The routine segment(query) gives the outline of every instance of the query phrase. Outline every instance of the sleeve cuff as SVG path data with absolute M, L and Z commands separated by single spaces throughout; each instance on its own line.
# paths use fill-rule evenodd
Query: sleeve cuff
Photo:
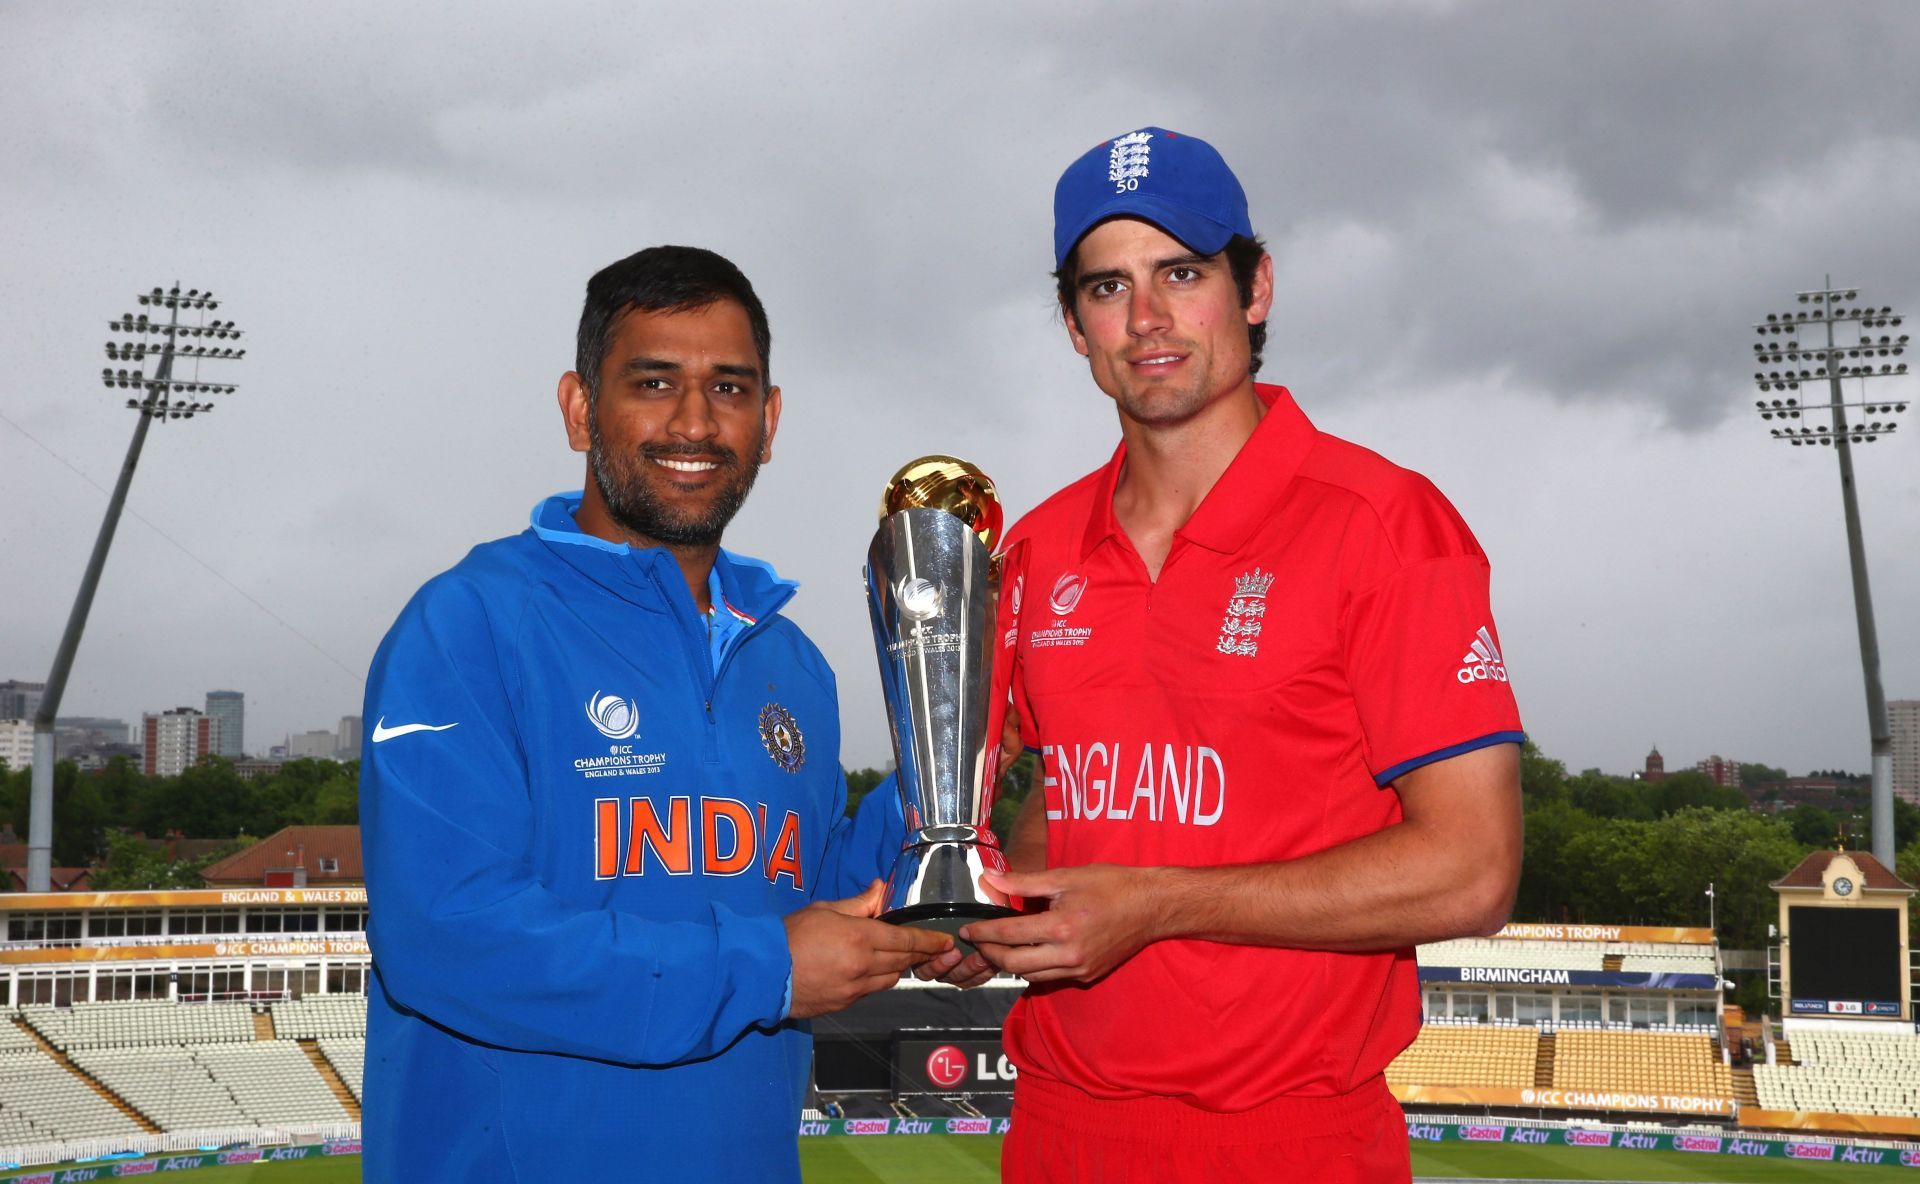
M 1400 762 L 1375 776 L 1376 787 L 1385 787 L 1407 773 L 1423 766 L 1483 748 L 1506 743 L 1521 744 L 1527 739 L 1525 733 L 1520 731 L 1502 731 L 1485 735 Z

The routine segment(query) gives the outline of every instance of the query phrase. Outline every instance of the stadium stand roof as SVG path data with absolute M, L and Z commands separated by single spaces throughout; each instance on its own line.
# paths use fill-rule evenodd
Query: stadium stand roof
M 1835 858 L 1843 856 L 1853 862 L 1860 870 L 1863 890 L 1896 891 L 1912 894 L 1917 889 L 1901 879 L 1866 851 L 1817 850 L 1811 853 L 1783 877 L 1769 885 L 1774 888 L 1789 888 L 1818 889 L 1823 887 L 1825 873 Z

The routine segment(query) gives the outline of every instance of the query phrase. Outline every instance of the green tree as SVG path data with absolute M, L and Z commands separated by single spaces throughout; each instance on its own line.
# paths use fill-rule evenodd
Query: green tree
M 92 881 L 95 888 L 103 891 L 205 887 L 203 872 L 206 867 L 258 841 L 250 836 L 237 836 L 206 855 L 188 860 L 169 860 L 155 843 L 118 831 L 110 831 L 106 837 L 107 853 L 103 861 L 95 866 Z
M 1590 770 L 1569 781 L 1569 788 L 1574 804 L 1596 818 L 1651 820 L 1655 815 L 1654 807 L 1643 788 L 1647 783 L 1606 775 Z
M 51 857 L 54 867 L 82 867 L 90 865 L 102 849 L 105 831 L 111 820 L 107 804 L 94 777 L 82 775 L 73 761 L 62 761 L 55 764 L 53 782 L 53 828 Z M 6 791 L 6 811 L 15 833 L 24 838 L 30 834 L 31 769 L 7 770 L 0 787 Z
M 1596 825 L 1596 820 L 1565 800 L 1529 800 L 1526 804 L 1522 872 L 1514 909 L 1517 918 L 1545 921 L 1565 919 L 1576 897 L 1572 880 L 1573 866 L 1565 856 L 1566 847 L 1573 837 Z
M 1896 851 L 1906 848 L 1920 838 L 1920 809 L 1903 798 L 1895 797 L 1893 801 L 1893 819 Z
M 883 781 L 888 774 L 884 771 L 872 768 L 863 768 L 845 772 L 848 788 L 846 813 L 850 817 L 856 813 L 859 805 L 866 795 Z
M 134 828 L 152 837 L 175 833 L 194 838 L 226 838 L 254 829 L 253 805 L 256 790 L 236 774 L 230 761 L 215 757 L 195 765 L 172 778 L 156 778 L 142 799 L 133 822 Z
M 1001 773 L 989 822 L 990 828 L 1003 845 L 1010 839 L 1012 827 L 1022 804 L 1039 780 L 1039 757 L 1031 751 L 1023 751 L 1021 755 Z
M 1523 796 L 1529 804 L 1538 801 L 1565 801 L 1569 799 L 1568 775 L 1564 763 L 1544 755 L 1531 738 L 1523 742 L 1521 752 L 1521 779 Z
M 1789 776 L 1784 770 L 1755 762 L 1743 762 L 1740 771 L 1742 785 L 1751 785 L 1790 780 Z
M 1804 847 L 1811 848 L 1827 847 L 1835 842 L 1838 831 L 1838 820 L 1830 811 L 1802 802 L 1779 815 L 1788 825 L 1793 838 Z
M 1717 785 L 1704 773 L 1690 769 L 1671 774 L 1659 783 L 1641 783 L 1648 788 L 1656 817 L 1664 817 L 1688 809 L 1699 807 L 1724 810 L 1747 810 L 1746 797 L 1738 789 Z

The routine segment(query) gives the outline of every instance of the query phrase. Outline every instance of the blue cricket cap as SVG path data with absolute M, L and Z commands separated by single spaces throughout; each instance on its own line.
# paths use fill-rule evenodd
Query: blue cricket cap
M 1253 237 L 1244 189 L 1218 151 L 1205 141 L 1156 127 L 1145 127 L 1097 145 L 1071 164 L 1057 182 L 1054 200 L 1054 243 L 1056 267 L 1062 266 L 1079 240 L 1100 221 L 1119 215 L 1131 215 L 1152 223 L 1200 254 L 1211 255 L 1223 249 L 1234 235 Z

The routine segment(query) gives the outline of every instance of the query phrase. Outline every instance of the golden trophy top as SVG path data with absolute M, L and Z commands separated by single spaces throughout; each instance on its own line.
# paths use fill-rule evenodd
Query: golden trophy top
M 882 519 L 908 508 L 932 508 L 949 512 L 973 529 L 991 553 L 998 540 L 1004 517 L 993 481 L 974 464 L 951 456 L 935 454 L 918 458 L 901 467 L 888 482 L 883 493 L 880 515 Z

